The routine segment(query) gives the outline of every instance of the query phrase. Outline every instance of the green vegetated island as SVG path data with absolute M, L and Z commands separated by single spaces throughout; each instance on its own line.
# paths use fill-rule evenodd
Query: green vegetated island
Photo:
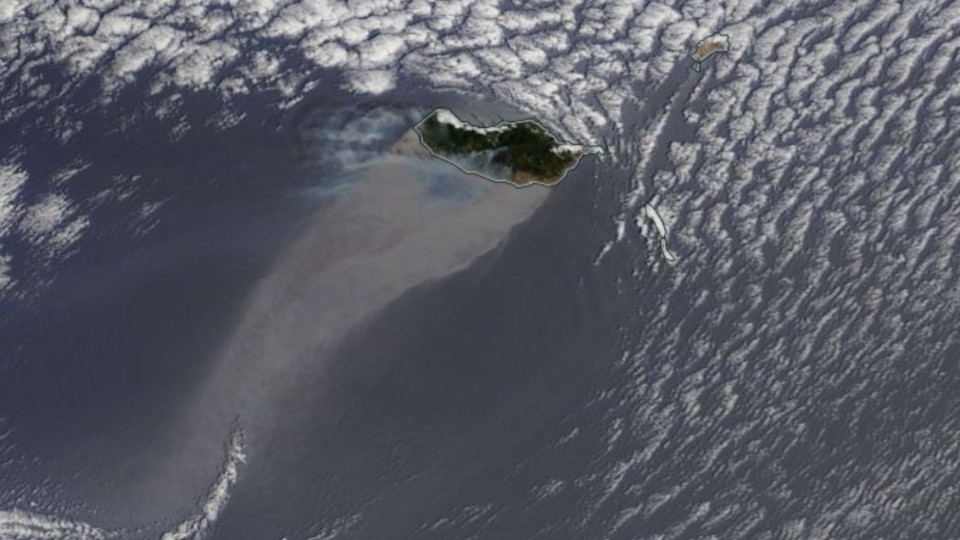
M 554 185 L 564 178 L 569 171 L 575 168 L 584 155 L 602 153 L 599 147 L 573 144 L 562 142 L 534 120 L 502 123 L 491 127 L 477 127 L 462 121 L 447 109 L 437 109 L 415 126 L 422 144 L 435 156 L 453 164 L 465 172 L 479 175 L 492 180 L 509 182 L 519 187 L 533 184 Z

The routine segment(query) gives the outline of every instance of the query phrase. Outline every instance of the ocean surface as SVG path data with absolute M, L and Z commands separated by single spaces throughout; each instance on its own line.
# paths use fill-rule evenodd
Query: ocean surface
M 414 10 L 355 3 L 356 19 L 339 9 L 286 11 L 253 1 L 195 13 L 178 4 L 161 13 L 131 2 L 155 28 L 103 11 L 92 27 L 78 4 L 58 34 L 54 9 L 38 1 L 20 17 L 0 6 L 0 195 L 0 539 L 324 540 L 379 539 L 960 539 L 960 362 L 958 272 L 960 176 L 957 172 L 955 2 L 858 2 L 810 2 L 575 6 L 554 17 L 509 1 L 449 16 L 440 8 L 399 22 L 390 16 Z M 569 141 L 604 146 L 553 188 L 499 185 L 394 146 L 423 116 L 439 106 L 479 124 L 534 117 Z M 717 30 L 730 35 L 732 49 L 691 70 L 690 45 Z M 663 216 L 673 263 L 663 256 L 658 232 L 643 211 L 648 204 Z M 490 25 L 500 28 L 513 53 L 491 41 Z M 305 20 L 315 25 L 306 38 L 286 42 Z M 363 39 L 350 36 L 351 24 L 375 24 Z M 139 63 L 134 52 L 155 49 L 155 58 Z M 403 46 L 388 39 L 406 28 Z

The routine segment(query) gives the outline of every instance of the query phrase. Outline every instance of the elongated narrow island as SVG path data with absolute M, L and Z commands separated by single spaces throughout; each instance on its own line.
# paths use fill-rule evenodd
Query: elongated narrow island
M 602 153 L 599 147 L 572 144 L 561 141 L 534 120 L 501 123 L 491 127 L 476 127 L 462 121 L 447 109 L 437 109 L 415 126 L 422 144 L 435 156 L 453 164 L 465 172 L 478 175 L 495 181 L 508 182 L 520 187 L 532 184 L 554 185 L 564 178 L 569 171 L 576 167 L 582 157 L 587 154 Z

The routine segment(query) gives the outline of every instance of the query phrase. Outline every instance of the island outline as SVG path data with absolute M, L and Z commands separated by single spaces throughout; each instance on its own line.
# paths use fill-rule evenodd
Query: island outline
M 474 175 L 499 184 L 508 184 L 519 190 L 534 185 L 549 187 L 555 186 L 567 177 L 569 173 L 578 167 L 584 156 L 596 154 L 601 155 L 605 153 L 600 145 L 583 145 L 563 140 L 535 118 L 528 118 L 516 120 L 502 121 L 490 126 L 476 126 L 463 120 L 451 110 L 443 107 L 439 107 L 434 109 L 413 126 L 413 130 L 417 133 L 420 143 L 432 156 L 452 165 L 465 174 Z M 555 141 L 555 147 L 575 147 L 580 153 L 572 165 L 567 168 L 560 177 L 550 182 L 545 182 L 533 179 L 527 182 L 519 183 L 509 179 L 492 176 L 482 171 L 465 168 L 462 164 L 444 155 L 435 152 L 425 140 L 420 125 L 440 113 L 447 113 L 454 117 L 459 123 L 481 133 L 506 130 L 511 127 L 530 123 L 534 124 L 548 137 Z
M 690 56 L 693 61 L 692 69 L 699 73 L 702 71 L 702 64 L 708 59 L 716 54 L 721 52 L 725 53 L 729 52 L 730 46 L 730 35 L 718 31 L 698 41 L 694 52 Z

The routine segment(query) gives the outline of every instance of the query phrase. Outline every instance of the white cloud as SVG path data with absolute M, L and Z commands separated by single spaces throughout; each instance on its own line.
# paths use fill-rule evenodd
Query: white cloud
M 57 90 L 40 82 L 34 67 L 59 59 L 74 73 L 102 77 L 109 92 L 121 89 L 152 63 L 163 66 L 152 88 L 203 89 L 230 75 L 217 89 L 226 99 L 268 85 L 286 96 L 289 107 L 312 82 L 299 66 L 287 67 L 269 39 L 285 38 L 317 67 L 343 69 L 349 90 L 373 94 L 389 92 L 403 73 L 440 87 L 474 90 L 535 115 L 569 139 L 597 145 L 604 137 L 616 148 L 606 156 L 632 184 L 610 190 L 622 197 L 610 228 L 611 242 L 634 239 L 627 226 L 648 200 L 647 184 L 671 191 L 656 207 L 687 268 L 658 278 L 668 283 L 705 271 L 721 280 L 737 271 L 748 292 L 733 300 L 726 289 L 703 292 L 709 302 L 727 306 L 735 300 L 774 326 L 785 320 L 818 336 L 817 349 L 838 350 L 877 327 L 886 340 L 880 359 L 903 356 L 903 331 L 923 338 L 933 327 L 911 308 L 932 297 L 942 304 L 956 301 L 960 211 L 949 185 L 960 167 L 955 134 L 960 75 L 953 69 L 960 45 L 960 3 L 943 1 L 849 0 L 816 7 L 792 0 L 546 2 L 359 0 L 338 3 L 315 0 L 226 0 L 229 10 L 210 9 L 201 1 L 1 0 L 0 11 L 0 77 L 18 97 L 36 96 L 35 107 L 54 99 Z M 35 245 L 67 250 L 87 228 L 87 218 L 58 190 L 25 202 L 26 172 L 10 164 L 0 166 L 0 238 L 20 230 Z M 838 534 L 832 506 L 858 516 L 884 512 L 866 499 L 902 506 L 902 477 L 934 485 L 951 464 L 942 461 L 943 452 L 919 448 L 901 470 L 848 497 L 828 500 L 798 535 Z M 790 296 L 763 302 L 747 266 L 767 268 L 765 258 L 782 269 L 802 258 L 814 261 L 800 277 L 811 288 L 827 283 L 833 290 L 805 304 Z M 698 329 L 693 341 L 696 352 L 736 376 L 761 341 L 745 323 L 730 328 L 737 335 L 720 344 Z M 718 31 L 731 36 L 731 51 L 711 60 L 701 76 L 687 70 L 694 41 Z M 867 295 L 863 307 L 843 303 L 862 271 L 885 289 Z M 601 475 L 612 489 L 649 459 L 641 452 Z M 800 364 L 818 352 L 805 345 L 790 349 L 786 336 L 765 353 Z M 180 121 L 174 137 L 190 129 L 179 98 L 171 97 L 152 114 Z M 652 358 L 676 345 L 677 333 L 660 342 L 640 345 L 637 356 Z M 631 423 L 651 418 L 668 423 L 670 410 L 631 408 Z M 917 438 L 955 451 L 954 430 Z M 9 289 L 14 260 L 0 252 L 0 288 Z M 0 119 L 14 118 L 26 105 L 0 96 Z M 791 385 L 813 378 L 809 365 L 789 370 Z M 684 397 L 699 396 L 697 383 L 676 374 Z M 830 260 L 837 256 L 858 260 L 844 269 L 855 277 L 840 275 Z M 859 350 L 850 349 L 842 361 L 868 369 Z M 849 365 L 817 366 L 818 371 L 844 377 Z M 658 396 L 658 386 L 637 384 L 638 396 Z M 241 118 L 226 111 L 213 120 L 227 126 Z M 666 316 L 666 303 L 652 310 L 649 325 Z M 200 515 L 183 526 L 189 533 L 205 523 Z M 702 242 L 716 259 L 699 258 L 697 243 Z M 739 445 L 745 435 L 733 432 L 722 437 Z M 639 520 L 656 505 L 631 509 Z M 705 456 L 726 447 L 706 441 Z M 610 432 L 627 438 L 630 430 L 620 424 Z M 648 109 L 650 94 L 667 101 Z M 676 485 L 656 495 L 667 502 Z M 788 401 L 776 395 L 778 406 L 789 413 Z M 943 339 L 917 339 L 932 348 Z M 703 410 L 684 421 L 702 422 Z M 865 252 L 881 262 L 866 263 Z M 701 511 L 721 514 L 722 506 Z
M 172 81 L 176 86 L 194 89 L 207 88 L 212 84 L 223 66 L 235 59 L 241 54 L 234 45 L 224 42 L 215 42 L 193 47 L 180 53 L 177 60 L 173 62 L 173 72 L 171 76 Z
M 0 290 L 10 290 L 12 283 L 11 268 L 17 264 L 9 252 L 4 250 L 5 240 L 27 241 L 43 259 L 49 261 L 66 254 L 82 236 L 89 225 L 88 217 L 77 210 L 71 200 L 62 194 L 53 192 L 43 195 L 35 202 L 27 204 L 25 192 L 29 176 L 17 163 L 0 164 Z M 54 176 L 54 182 L 63 183 L 83 170 L 87 164 L 76 163 L 57 172 Z
M 127 81 L 131 81 L 134 74 L 156 59 L 169 60 L 177 54 L 184 34 L 166 26 L 155 26 L 137 36 L 117 52 L 113 60 L 112 67 L 115 75 Z
M 380 70 L 378 71 L 363 71 L 350 74 L 349 79 L 351 89 L 359 93 L 372 94 L 380 94 L 394 88 L 396 74 L 392 71 L 386 70 Z
M 0 292 L 2 292 L 13 284 L 13 277 L 10 275 L 11 269 L 10 265 L 11 261 L 10 257 L 0 252 Z
M 20 199 L 21 192 L 28 178 L 27 174 L 19 165 L 11 163 L 0 163 L 0 239 L 4 236 L 19 219 L 23 212 L 23 208 Z
M 231 435 L 227 448 L 227 457 L 217 478 L 211 486 L 203 501 L 199 512 L 182 522 L 174 529 L 163 534 L 160 540 L 200 540 L 204 538 L 219 518 L 231 496 L 232 489 L 237 480 L 242 466 L 246 461 L 246 452 L 243 431 L 237 428 Z
M 345 69 L 350 90 L 381 94 L 395 84 L 400 71 L 432 80 L 442 86 L 493 88 L 499 97 L 544 116 L 588 142 L 597 142 L 591 127 L 607 125 L 610 115 L 630 92 L 629 76 L 642 77 L 652 66 L 658 76 L 666 73 L 687 50 L 700 27 L 668 4 L 615 1 L 586 9 L 579 0 L 566 0 L 547 9 L 502 10 L 498 1 L 367 0 L 345 4 L 315 1 L 233 0 L 226 3 L 231 9 L 210 8 L 199 2 L 130 2 L 116 5 L 112 2 L 69 2 L 61 8 L 36 0 L 31 5 L 46 17 L 33 22 L 41 30 L 21 44 L 21 52 L 51 50 L 75 72 L 102 75 L 110 92 L 123 88 L 151 62 L 165 66 L 153 87 L 208 88 L 222 77 L 224 68 L 235 64 L 246 81 L 234 78 L 223 95 L 230 96 L 259 87 L 263 79 L 274 83 L 285 76 L 275 58 L 265 56 L 255 45 L 260 38 L 299 38 L 298 47 L 319 67 Z M 24 30 L 0 36 L 0 50 L 16 49 L 14 40 L 30 34 Z M 690 11 L 700 20 L 719 20 L 722 9 L 702 7 Z M 666 43 L 676 55 L 645 57 Z M 243 30 L 243 38 L 236 32 L 223 34 L 229 24 Z M 536 68 L 536 85 L 528 80 L 531 68 Z M 602 103 L 597 110 L 590 103 Z
M 67 24 L 70 33 L 74 34 L 80 32 L 88 33 L 93 31 L 100 20 L 100 15 L 98 11 L 79 5 L 71 5 L 67 10 Z
M 64 540 L 69 539 L 102 540 L 116 537 L 116 534 L 108 532 L 85 523 L 79 522 L 17 510 L 11 511 L 0 511 L 0 537 L 11 540 Z
M 401 37 L 394 35 L 381 35 L 362 44 L 358 49 L 361 62 L 365 69 L 390 66 L 405 49 L 405 42 Z
M 61 194 L 48 194 L 39 202 L 28 208 L 20 225 L 25 233 L 32 236 L 39 236 L 49 234 L 62 224 L 66 218 L 73 213 L 70 201 Z
M 46 195 L 38 202 L 25 209 L 23 216 L 19 223 L 19 228 L 22 238 L 29 240 L 42 251 L 43 255 L 49 259 L 58 256 L 62 256 L 78 241 L 89 226 L 89 221 L 86 215 L 78 213 L 72 202 L 62 194 L 56 193 L 51 193 Z

